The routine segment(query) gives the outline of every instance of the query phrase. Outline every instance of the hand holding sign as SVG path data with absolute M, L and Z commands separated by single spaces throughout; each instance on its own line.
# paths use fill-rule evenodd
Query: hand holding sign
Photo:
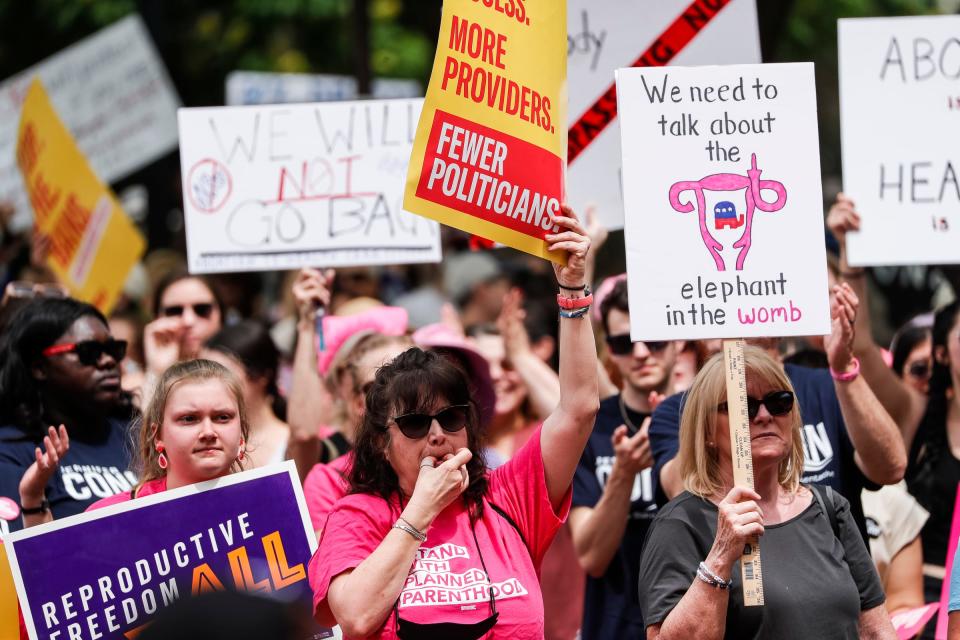
M 572 209 L 564 205 L 561 210 L 563 215 L 553 218 L 554 223 L 559 227 L 567 230 L 552 234 L 548 234 L 544 237 L 548 244 L 548 251 L 553 252 L 565 251 L 567 255 L 567 260 L 565 265 L 553 263 L 554 271 L 558 282 L 562 287 L 577 288 L 585 284 L 586 257 L 591 245 L 590 237 Z

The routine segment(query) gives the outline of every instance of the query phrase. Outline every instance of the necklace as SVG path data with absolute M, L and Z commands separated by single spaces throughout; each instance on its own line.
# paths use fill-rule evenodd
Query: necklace
M 630 420 L 625 402 L 623 398 L 623 394 L 621 393 L 618 399 L 620 414 L 625 424 L 628 428 L 631 434 L 631 435 L 635 434 L 639 431 L 639 427 Z

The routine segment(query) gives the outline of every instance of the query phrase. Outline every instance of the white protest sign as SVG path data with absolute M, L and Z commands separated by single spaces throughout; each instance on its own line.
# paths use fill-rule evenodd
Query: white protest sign
M 287 105 L 180 109 L 179 114 L 181 162 L 189 267 L 192 273 L 291 269 L 307 266 L 335 267 L 365 265 L 436 262 L 441 259 L 439 225 L 401 209 L 408 161 L 422 104 L 422 99 Z
M 601 221 L 609 229 L 623 228 L 623 203 L 621 187 L 619 122 L 616 117 L 616 96 L 614 90 L 614 71 L 620 67 L 641 66 L 760 63 L 761 59 L 755 3 L 750 0 L 568 0 L 568 60 L 570 133 L 568 139 L 568 198 L 575 210 L 582 211 L 590 204 L 595 204 Z
M 960 69 L 960 16 L 880 18 L 839 20 L 839 61 L 844 193 L 853 198 L 862 217 L 861 232 L 848 235 L 849 262 L 854 265 L 894 265 L 960 263 Z
M 33 78 L 39 76 L 58 114 L 99 177 L 106 182 L 118 180 L 177 147 L 176 109 L 181 105 L 177 94 L 139 16 L 135 14 L 125 18 L 9 79 L 0 84 L 0 201 L 11 201 L 17 210 L 13 225 L 18 230 L 31 225 L 32 212 L 16 163 L 15 152 L 21 105 Z
M 634 340 L 700 339 L 828 334 L 830 328 L 813 64 L 804 63 L 691 68 L 623 69 L 616 72 L 621 121 L 626 218 L 625 237 L 630 302 L 631 333 Z
M 226 105 L 238 105 L 279 104 L 353 100 L 360 97 L 356 77 L 328 74 L 303 74 L 236 71 L 228 74 L 226 84 Z M 423 96 L 422 85 L 415 80 L 377 78 L 371 81 L 371 98 L 378 99 L 416 98 Z

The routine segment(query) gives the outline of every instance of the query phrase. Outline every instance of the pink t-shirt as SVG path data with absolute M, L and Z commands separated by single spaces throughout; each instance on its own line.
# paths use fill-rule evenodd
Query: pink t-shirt
M 490 473 L 483 517 L 474 525 L 476 543 L 472 534 L 469 514 L 461 501 L 454 502 L 436 518 L 419 550 L 399 599 L 400 617 L 415 623 L 457 622 L 466 624 L 479 622 L 490 615 L 488 589 L 477 547 L 478 543 L 494 589 L 499 622 L 485 638 L 540 639 L 544 637 L 543 603 L 537 575 L 544 554 L 569 512 L 571 497 L 569 489 L 558 514 L 552 507 L 547 490 L 538 431 L 510 461 Z M 317 551 L 310 563 L 309 575 L 314 594 L 314 611 L 322 624 L 333 624 L 325 601 L 332 578 L 359 565 L 380 545 L 401 512 L 400 503 L 365 494 L 352 494 L 339 501 L 330 514 Z M 396 638 L 393 612 L 373 638 Z M 523 537 L 504 517 L 489 507 L 491 503 L 499 507 L 515 522 Z
M 309 472 L 303 483 L 304 495 L 314 530 L 320 532 L 328 515 L 336 503 L 348 493 L 349 484 L 346 478 L 353 460 L 353 455 L 351 451 L 327 464 L 316 464 Z
M 85 511 L 90 511 L 129 501 L 134 498 L 130 492 L 125 491 L 100 500 L 90 505 Z M 142 497 L 166 491 L 166 477 L 162 477 L 147 482 L 136 491 L 136 497 Z

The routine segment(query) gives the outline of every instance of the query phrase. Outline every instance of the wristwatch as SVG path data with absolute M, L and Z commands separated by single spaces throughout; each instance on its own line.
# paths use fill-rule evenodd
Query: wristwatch
M 35 515 L 45 513 L 50 511 L 50 506 L 48 500 L 45 498 L 41 500 L 41 501 L 39 506 L 34 508 L 28 508 L 21 506 L 21 513 L 24 515 Z

